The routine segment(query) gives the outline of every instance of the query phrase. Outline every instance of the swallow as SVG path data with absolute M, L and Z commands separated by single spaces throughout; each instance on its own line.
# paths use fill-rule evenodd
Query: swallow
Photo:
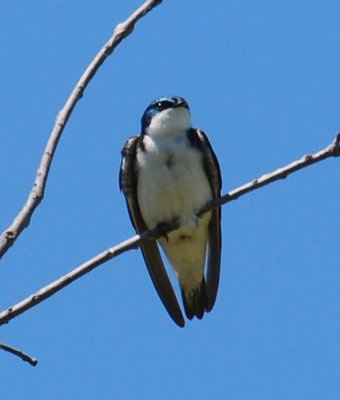
M 144 111 L 141 121 L 141 134 L 128 139 L 123 148 L 119 179 L 120 188 L 123 192 L 132 224 L 138 234 L 157 227 L 161 228 L 175 222 L 179 228 L 156 240 L 152 239 L 141 243 L 142 254 L 154 286 L 159 296 L 170 316 L 178 326 L 184 327 L 185 321 L 175 293 L 163 262 L 159 247 L 161 246 L 178 280 L 185 313 L 189 321 L 195 316 L 201 320 L 205 312 L 211 311 L 215 303 L 219 284 L 221 255 L 221 208 L 216 208 L 198 217 L 199 210 L 208 202 L 220 196 L 222 183 L 219 163 L 206 135 L 201 129 L 193 128 L 188 104 L 182 97 L 163 97 L 152 102 Z

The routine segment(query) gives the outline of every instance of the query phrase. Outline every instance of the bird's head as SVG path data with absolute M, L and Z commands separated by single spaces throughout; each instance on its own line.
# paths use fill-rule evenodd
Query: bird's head
M 142 134 L 146 134 L 154 137 L 175 136 L 179 135 L 191 128 L 191 118 L 188 104 L 182 97 L 162 97 L 152 102 L 146 109 L 141 120 L 141 124 Z

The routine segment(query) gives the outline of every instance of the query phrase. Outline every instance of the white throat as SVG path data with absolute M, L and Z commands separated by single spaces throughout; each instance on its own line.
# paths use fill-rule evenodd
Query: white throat
M 177 108 L 172 108 L 164 110 L 158 113 L 153 117 L 149 126 L 147 129 L 147 134 L 154 139 L 161 138 L 173 138 L 181 136 L 192 126 L 191 117 L 189 111 L 183 107 Z

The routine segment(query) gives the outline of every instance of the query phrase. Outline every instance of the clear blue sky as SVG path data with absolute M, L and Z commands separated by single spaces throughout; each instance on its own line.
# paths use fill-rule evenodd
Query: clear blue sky
M 40 360 L 36 369 L 8 354 L 0 351 L 0 399 L 149 399 L 309 399 L 335 400 L 340 398 L 340 206 L 340 159 L 330 159 L 223 207 L 223 252 L 221 284 L 215 309 L 201 321 L 191 321 L 183 330 L 174 325 L 164 310 L 152 286 L 139 251 L 133 251 L 108 263 L 0 329 L 0 341 L 22 348 Z M 137 25 L 134 33 L 119 46 L 91 83 L 64 132 L 53 163 L 43 203 L 35 213 L 30 226 L 3 259 L 0 266 L 0 307 L 4 310 L 106 248 L 130 237 L 134 233 L 117 183 L 121 148 L 128 137 L 139 133 L 140 116 L 151 99 L 168 94 L 183 96 L 190 102 L 194 124 L 206 131 L 221 163 L 224 193 L 261 175 L 326 146 L 340 128 L 340 3 L 336 1 L 186 1 L 165 1 Z M 0 230 L 5 229 L 22 206 L 33 183 L 40 158 L 56 116 L 77 79 L 117 25 L 139 6 L 142 1 L 2 1 L 0 5 L 0 174 Z

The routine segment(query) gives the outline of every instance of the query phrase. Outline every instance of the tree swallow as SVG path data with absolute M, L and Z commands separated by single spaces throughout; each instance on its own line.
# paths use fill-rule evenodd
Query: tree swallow
M 141 246 L 143 256 L 155 288 L 170 316 L 180 327 L 184 327 L 185 323 L 180 307 L 163 263 L 157 242 L 160 244 L 179 282 L 185 313 L 190 320 L 195 316 L 200 319 L 213 308 L 218 290 L 221 255 L 221 209 L 217 208 L 198 217 L 197 213 L 207 202 L 220 196 L 221 186 L 221 176 L 218 161 L 205 133 L 199 129 L 193 128 L 188 103 L 181 97 L 163 97 L 151 103 L 146 109 L 141 120 L 141 135 L 129 138 L 122 151 L 122 161 L 120 171 L 120 188 L 124 193 L 131 221 L 138 234 L 146 230 L 174 222 L 179 223 L 179 228 L 158 239 L 144 242 Z

